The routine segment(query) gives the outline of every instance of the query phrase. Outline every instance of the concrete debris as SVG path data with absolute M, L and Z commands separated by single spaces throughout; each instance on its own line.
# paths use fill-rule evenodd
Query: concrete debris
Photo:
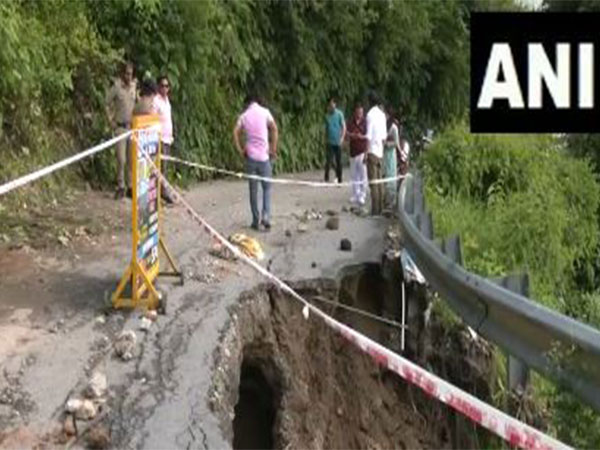
M 97 409 L 95 405 L 91 400 L 85 399 L 78 399 L 74 398 L 67 401 L 66 407 L 66 411 L 74 415 L 75 418 L 83 420 L 90 420 L 94 418 L 97 413 Z
M 209 284 L 218 281 L 217 277 L 215 274 L 211 273 L 207 273 L 203 274 L 196 274 L 190 278 L 197 281 L 201 283 Z
M 314 209 L 310 209 L 312 210 L 305 210 L 303 214 L 299 219 L 303 222 L 307 222 L 311 220 L 320 220 L 323 218 L 323 214 L 321 212 Z
M 105 316 L 98 316 L 95 320 L 96 323 L 102 325 L 106 323 L 106 319 Z
M 85 395 L 89 398 L 93 399 L 103 397 L 106 393 L 108 385 L 106 376 L 100 372 L 94 372 L 91 377 L 89 381 L 85 391 Z
M 137 340 L 135 332 L 131 330 L 125 330 L 120 333 L 114 345 L 116 354 L 122 359 L 126 361 L 133 357 L 133 352 Z
M 68 415 L 67 414 L 63 423 L 63 430 L 66 436 L 71 437 L 69 436 L 73 436 L 77 434 L 77 430 L 75 422 L 73 415 L 69 414 Z
M 340 245 L 340 250 L 345 251 L 351 251 L 352 249 L 352 245 L 350 240 L 346 238 L 345 238 L 341 240 Z
M 140 322 L 139 329 L 143 331 L 148 332 L 153 322 L 149 319 L 146 317 L 142 317 Z
M 335 216 L 329 218 L 326 223 L 326 228 L 330 230 L 338 230 L 339 228 L 339 217 Z
M 237 256 L 228 248 L 220 243 L 215 243 L 209 252 L 213 256 L 215 256 L 225 260 L 233 261 L 237 260 Z
M 101 450 L 109 448 L 111 441 L 109 432 L 106 427 L 102 425 L 98 425 L 90 430 L 87 435 L 87 444 L 89 448 Z
M 299 223 L 297 227 L 297 231 L 301 233 L 307 232 L 308 230 L 308 226 L 304 223 Z
M 144 315 L 144 317 L 154 322 L 157 320 L 158 316 L 158 314 L 156 310 L 147 310 Z

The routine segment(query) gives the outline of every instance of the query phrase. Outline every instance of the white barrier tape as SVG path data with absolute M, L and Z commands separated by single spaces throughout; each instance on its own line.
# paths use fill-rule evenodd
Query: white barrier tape
M 128 137 L 133 131 L 128 131 L 105 142 L 58 162 L 29 174 L 6 183 L 0 186 L 0 196 L 49 174 L 53 172 L 92 155 L 112 146 L 119 141 Z
M 400 175 L 393 177 L 383 178 L 370 181 L 355 181 L 336 183 L 323 182 L 277 178 L 265 177 L 228 170 L 214 167 L 181 159 L 167 155 L 162 155 L 161 159 L 174 162 L 193 167 L 224 174 L 242 179 L 251 179 L 259 181 L 265 181 L 276 184 L 280 184 L 299 185 L 313 187 L 323 187 L 336 188 L 355 185 L 368 185 L 381 184 L 396 181 L 405 178 L 405 175 Z
M 201 217 L 189 204 L 178 191 L 174 189 L 156 168 L 151 159 L 146 156 L 155 174 L 170 190 L 176 202 L 180 202 L 191 216 L 210 234 L 242 260 L 281 289 L 303 304 L 303 315 L 308 319 L 308 309 L 324 320 L 326 324 L 338 332 L 345 338 L 373 358 L 375 362 L 399 375 L 408 382 L 420 388 L 431 396 L 448 405 L 460 413 L 504 439 L 512 446 L 537 450 L 570 449 L 567 445 L 551 437 L 491 406 L 404 358 L 328 315 L 303 298 L 284 282 L 243 253 L 238 247 L 232 244 Z

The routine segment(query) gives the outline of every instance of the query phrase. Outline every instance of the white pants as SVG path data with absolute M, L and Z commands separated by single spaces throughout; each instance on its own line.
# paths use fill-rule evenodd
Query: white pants
M 364 163 L 365 153 L 363 153 L 355 157 L 351 157 L 350 164 L 350 174 L 352 182 L 367 182 L 367 169 Z M 367 183 L 362 184 L 353 184 L 351 188 L 352 190 L 352 194 L 351 201 L 363 204 L 365 203 L 367 194 Z

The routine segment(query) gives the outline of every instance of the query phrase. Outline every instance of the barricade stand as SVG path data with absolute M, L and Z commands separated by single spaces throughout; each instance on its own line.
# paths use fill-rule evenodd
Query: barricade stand
M 161 157 L 160 124 L 158 115 L 143 115 L 133 117 L 132 127 L 133 131 L 130 149 L 132 177 L 132 259 L 112 296 L 112 307 L 117 308 L 127 307 L 134 308 L 142 306 L 148 309 L 158 309 L 166 312 L 166 296 L 155 287 L 155 280 L 159 275 L 176 276 L 183 280 L 182 275 L 177 266 L 162 237 L 161 202 L 161 184 L 144 155 L 148 155 L 159 170 Z M 159 248 L 164 252 L 171 270 L 165 273 L 159 272 Z

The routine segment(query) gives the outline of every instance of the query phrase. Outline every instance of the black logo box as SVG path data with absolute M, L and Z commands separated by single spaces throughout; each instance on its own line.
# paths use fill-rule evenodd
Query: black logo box
M 471 42 L 471 80 L 470 117 L 471 133 L 544 133 L 553 132 L 586 133 L 600 131 L 600 93 L 599 89 L 600 57 L 600 13 L 556 13 L 533 12 L 529 13 L 472 13 L 470 22 Z M 541 43 L 552 67 L 556 69 L 556 43 L 570 43 L 570 105 L 568 109 L 557 109 L 544 81 L 542 84 L 542 109 L 531 109 L 528 105 L 528 44 Z M 492 47 L 496 43 L 509 43 L 524 103 L 524 109 L 511 109 L 507 99 L 494 100 L 491 109 L 481 109 L 477 107 Z M 593 104 L 592 109 L 580 109 L 579 104 L 579 44 L 590 43 L 594 45 Z M 497 78 L 504 82 L 504 73 Z

